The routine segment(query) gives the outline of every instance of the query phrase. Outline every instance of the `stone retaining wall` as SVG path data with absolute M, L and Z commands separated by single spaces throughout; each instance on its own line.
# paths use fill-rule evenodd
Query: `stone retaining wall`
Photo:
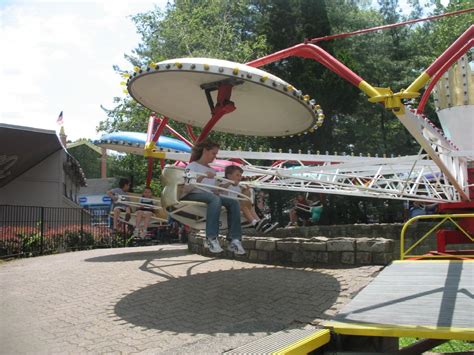
M 320 264 L 335 265 L 386 265 L 393 260 L 394 243 L 391 239 L 379 238 L 328 238 L 324 237 L 302 238 L 243 237 L 242 243 L 247 252 L 245 256 L 236 256 L 242 260 L 248 260 L 254 262 L 286 265 L 290 264 L 294 265 L 311 266 Z M 189 239 L 188 246 L 191 252 L 203 255 L 212 255 L 204 245 L 205 236 L 193 235 Z M 233 253 L 227 251 L 228 242 L 223 238 L 219 238 L 220 243 L 224 250 L 221 256 L 229 258 L 234 257 Z
M 287 265 L 311 266 L 316 265 L 386 265 L 400 257 L 400 234 L 403 224 L 372 224 L 370 225 L 354 225 L 320 226 L 278 229 L 266 236 L 259 235 L 252 229 L 244 230 L 244 236 L 242 242 L 247 254 L 237 258 L 254 262 Z M 408 228 L 406 245 L 412 245 L 415 240 L 423 235 L 435 224 L 431 223 L 418 223 Z M 204 246 L 204 235 L 191 235 L 187 246 L 191 252 L 203 255 L 212 255 Z M 436 248 L 436 239 L 432 236 L 414 251 L 421 254 Z M 220 242 L 225 251 L 220 256 L 233 259 L 234 254 L 227 251 L 227 241 L 223 238 L 219 238 Z

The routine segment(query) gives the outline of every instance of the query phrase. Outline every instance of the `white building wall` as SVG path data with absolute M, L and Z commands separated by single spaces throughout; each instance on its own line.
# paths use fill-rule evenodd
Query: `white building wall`
M 63 182 L 65 179 L 63 168 L 63 162 L 66 157 L 64 150 L 61 150 L 54 153 L 43 161 L 0 189 L 0 204 L 9 205 L 41 206 L 48 207 L 77 207 L 77 205 L 65 198 L 63 192 L 64 191 Z

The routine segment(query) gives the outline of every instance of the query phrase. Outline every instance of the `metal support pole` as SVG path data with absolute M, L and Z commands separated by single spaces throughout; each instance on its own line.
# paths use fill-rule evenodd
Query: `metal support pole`
M 44 245 L 44 207 L 41 207 L 40 214 L 40 255 L 43 255 Z

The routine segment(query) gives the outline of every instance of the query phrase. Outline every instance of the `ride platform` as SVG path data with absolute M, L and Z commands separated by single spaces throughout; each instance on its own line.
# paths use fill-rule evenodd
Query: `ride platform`
M 454 339 L 474 341 L 474 260 L 417 260 L 415 261 L 396 261 L 386 268 L 344 308 L 333 320 L 327 322 L 323 325 L 338 334 L 360 336 L 395 337 L 414 337 L 430 339 Z

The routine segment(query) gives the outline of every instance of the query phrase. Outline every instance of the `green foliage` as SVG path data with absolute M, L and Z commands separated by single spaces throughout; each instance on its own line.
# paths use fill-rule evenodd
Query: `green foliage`
M 72 148 L 68 148 L 68 152 L 75 158 L 79 161 L 81 167 L 87 179 L 97 178 L 101 178 L 101 155 L 86 145 L 84 144 Z
M 469 26 L 474 23 L 474 13 L 470 12 L 463 15 L 444 17 L 431 24 L 432 32 L 429 39 L 428 46 L 432 51 L 434 58 L 441 53 L 458 38 L 460 34 L 467 30 Z M 451 0 L 446 8 L 438 1 L 434 1 L 435 5 L 435 9 L 434 13 L 437 14 L 456 11 L 464 9 L 474 8 L 474 0 Z
M 265 37 L 252 31 L 252 20 L 254 11 L 247 0 L 186 1 L 176 1 L 173 5 L 169 5 L 164 15 L 158 11 L 137 15 L 132 17 L 142 38 L 142 42 L 135 52 L 135 56 L 129 58 L 135 64 L 139 63 L 145 64 L 149 61 L 159 61 L 172 58 L 184 57 L 210 57 L 245 62 L 266 52 Z
M 459 340 L 451 340 L 430 350 L 433 352 L 440 353 L 465 352 L 474 350 L 474 344 L 471 342 Z M 415 343 L 419 340 L 418 338 L 404 337 L 399 339 L 399 344 L 400 348 L 406 347 Z
M 72 231 L 66 230 L 64 233 L 64 239 L 66 244 L 66 248 L 70 250 L 78 250 L 94 246 L 94 237 L 92 233 L 88 232 Z
M 38 254 L 40 250 L 42 236 L 41 238 L 41 232 L 37 231 L 36 232 L 24 233 L 19 233 L 18 236 L 20 237 L 21 243 L 21 249 L 20 249 L 24 255 L 29 256 L 33 256 Z

